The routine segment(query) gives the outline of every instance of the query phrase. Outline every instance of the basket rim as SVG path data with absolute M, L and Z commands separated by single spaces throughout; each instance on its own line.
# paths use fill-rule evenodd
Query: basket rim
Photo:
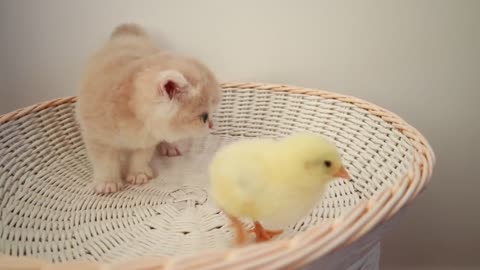
M 306 232 L 298 234 L 292 238 L 235 248 L 202 252 L 194 255 L 184 256 L 145 257 L 133 259 L 120 263 L 102 264 L 94 262 L 67 262 L 56 264 L 57 269 L 81 269 L 88 267 L 107 269 L 136 269 L 140 266 L 150 269 L 228 269 L 236 267 L 242 267 L 250 269 L 275 269 L 275 267 L 300 267 L 328 253 L 341 246 L 349 245 L 363 236 L 379 224 L 390 220 L 397 212 L 416 198 L 429 182 L 435 162 L 435 155 L 429 143 L 421 133 L 396 114 L 372 103 L 355 97 L 322 90 L 283 84 L 249 83 L 233 83 L 221 83 L 222 90 L 266 90 L 283 92 L 291 94 L 302 94 L 315 96 L 347 102 L 365 110 L 389 123 L 407 138 L 412 145 L 414 151 L 412 164 L 401 180 L 391 187 L 386 187 L 368 200 L 360 203 L 336 220 L 326 223 L 319 224 L 309 228 Z M 0 126 L 6 123 L 49 108 L 76 102 L 76 96 L 69 96 L 38 103 L 0 116 Z M 52 264 L 43 260 L 29 257 L 16 257 L 5 255 L 0 255 L 0 269 L 8 269 L 18 265 L 31 266 L 35 269 L 40 269 Z

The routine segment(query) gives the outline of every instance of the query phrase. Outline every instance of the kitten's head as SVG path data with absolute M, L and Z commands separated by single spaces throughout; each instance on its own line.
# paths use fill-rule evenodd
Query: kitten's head
M 130 104 L 138 119 L 142 121 L 152 136 L 159 140 L 174 141 L 207 134 L 212 127 L 213 123 L 211 117 L 220 100 L 220 86 L 212 72 L 204 65 L 193 59 L 168 54 L 164 54 L 152 60 L 138 72 L 134 81 L 135 91 Z

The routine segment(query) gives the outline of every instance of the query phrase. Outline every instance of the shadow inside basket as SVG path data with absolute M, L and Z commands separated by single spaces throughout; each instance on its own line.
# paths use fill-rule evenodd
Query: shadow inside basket
M 214 152 L 220 147 L 244 137 L 280 137 L 296 131 L 320 132 L 334 140 L 341 152 L 347 168 L 353 177 L 351 181 L 339 180 L 331 184 L 324 199 L 304 218 L 288 228 L 279 238 L 290 237 L 315 225 L 337 218 L 363 200 L 369 198 L 385 185 L 390 185 L 402 176 L 410 164 L 412 150 L 403 135 L 384 121 L 353 105 L 316 97 L 292 94 L 287 96 L 256 90 L 254 95 L 248 91 L 227 91 L 215 118 L 216 128 L 211 135 L 194 140 L 189 149 L 181 157 L 156 157 L 153 163 L 158 176 L 143 186 L 129 186 L 123 191 L 107 196 L 100 196 L 93 193 L 91 185 L 91 168 L 74 117 L 74 104 L 64 104 L 2 124 L 0 128 L 0 170 L 1 206 L 0 253 L 17 256 L 34 256 L 57 262 L 78 259 L 110 262 L 140 256 L 186 255 L 209 249 L 227 248 L 231 245 L 233 234 L 225 216 L 208 197 L 208 164 Z

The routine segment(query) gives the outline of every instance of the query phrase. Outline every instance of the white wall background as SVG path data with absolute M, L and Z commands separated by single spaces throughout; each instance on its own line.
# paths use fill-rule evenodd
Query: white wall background
M 480 178 L 478 174 L 480 127 L 480 1 L 455 0 L 301 1 L 184 1 L 132 1 L 0 0 L 0 113 L 48 99 L 76 94 L 76 86 L 85 58 L 106 39 L 113 27 L 120 22 L 133 21 L 144 24 L 166 47 L 198 57 L 208 64 L 223 81 L 252 81 L 293 84 L 324 89 L 357 96 L 385 107 L 399 114 L 425 134 L 435 149 L 438 159 L 431 185 L 409 210 L 401 222 L 383 243 L 383 269 L 424 266 L 458 269 L 463 266 L 480 267 L 479 247 L 480 243 Z

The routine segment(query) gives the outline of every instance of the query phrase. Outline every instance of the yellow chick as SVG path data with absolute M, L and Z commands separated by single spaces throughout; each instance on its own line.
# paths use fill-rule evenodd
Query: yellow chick
M 249 231 L 255 233 L 257 242 L 269 240 L 276 235 L 282 233 L 282 230 L 265 230 L 260 222 L 280 226 L 289 225 L 296 222 L 307 214 L 318 203 L 324 192 L 326 186 L 329 182 L 337 177 L 349 179 L 349 175 L 342 164 L 340 157 L 335 145 L 322 136 L 304 133 L 294 134 L 277 141 L 272 139 L 255 139 L 241 140 L 226 146 L 218 151 L 213 158 L 209 168 L 211 189 L 211 195 L 214 200 L 229 217 L 236 232 L 236 243 L 241 246 L 246 240 L 246 233 L 238 218 L 247 218 L 253 221 L 255 228 Z

